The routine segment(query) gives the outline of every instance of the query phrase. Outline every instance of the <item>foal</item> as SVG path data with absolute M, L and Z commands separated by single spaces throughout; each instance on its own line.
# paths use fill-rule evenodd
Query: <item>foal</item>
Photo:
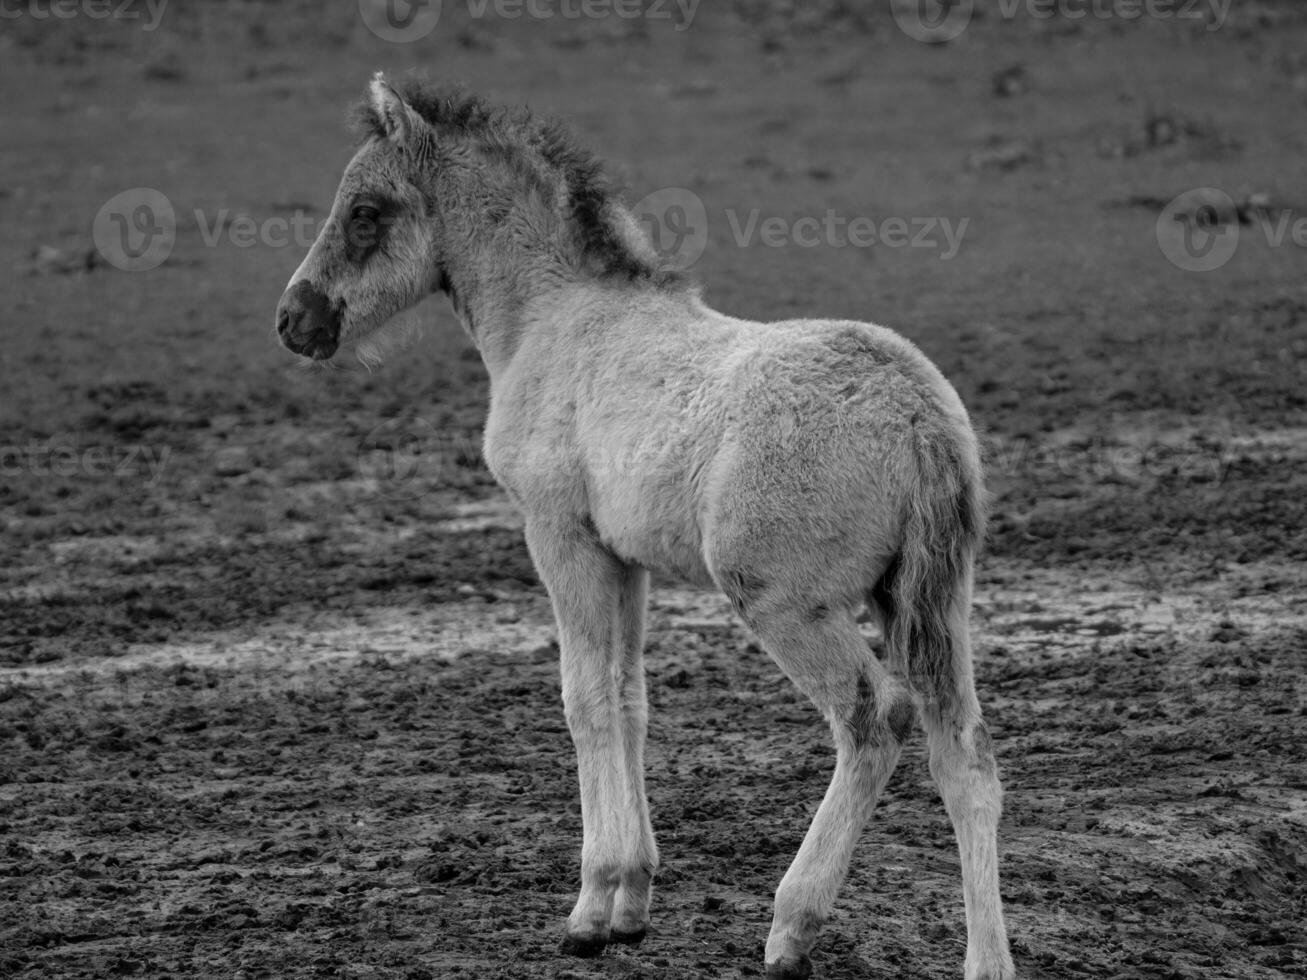
M 849 866 L 853 848 L 919 714 L 929 738 L 930 766 L 958 838 L 968 932 L 965 977 L 1008 980 L 1014 976 L 1000 905 L 996 842 L 1001 790 L 973 682 L 968 623 L 974 557 L 983 533 L 982 477 L 975 436 L 955 390 L 911 343 L 886 328 L 848 321 L 802 320 L 763 325 L 713 312 L 659 258 L 590 157 L 554 125 L 487 109 L 478 100 L 412 88 L 402 97 L 378 74 L 360 111 L 364 140 L 343 175 L 330 219 L 279 301 L 276 329 L 289 350 L 322 361 L 351 345 L 365 362 L 378 359 L 402 312 L 431 292 L 446 291 L 492 377 L 485 460 L 524 515 L 526 543 L 552 601 L 559 629 L 564 708 L 577 753 L 584 831 L 580 895 L 567 924 L 565 952 L 595 956 L 609 942 L 638 943 L 645 934 L 656 855 L 642 772 L 647 714 L 642 658 L 649 569 L 720 588 L 781 668 L 826 716 L 838 749 L 833 781 L 779 890 L 765 956 L 769 979 L 809 977 L 809 954 Z M 884 664 L 873 655 L 855 625 L 864 605 L 881 618 L 889 654 Z

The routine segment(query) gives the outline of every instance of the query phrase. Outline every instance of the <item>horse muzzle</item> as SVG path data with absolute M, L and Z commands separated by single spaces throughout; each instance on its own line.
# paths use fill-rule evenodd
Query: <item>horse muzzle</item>
M 333 308 L 326 294 L 307 280 L 300 280 L 289 287 L 279 301 L 276 316 L 277 332 L 283 346 L 294 353 L 317 360 L 324 360 L 333 356 L 339 345 L 341 326 L 339 311 Z

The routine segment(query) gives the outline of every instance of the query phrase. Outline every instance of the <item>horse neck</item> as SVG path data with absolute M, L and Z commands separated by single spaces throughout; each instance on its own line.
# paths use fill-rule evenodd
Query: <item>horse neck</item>
M 465 253 L 446 273 L 446 290 L 460 319 L 477 346 L 493 378 L 506 366 L 520 346 L 523 334 L 541 307 L 550 306 L 555 300 L 554 295 L 580 285 L 573 270 L 567 269 L 561 261 L 552 261 L 527 249 L 508 249 L 490 243 Z
M 456 213 L 466 216 L 467 226 L 450 230 L 456 246 L 450 251 L 456 256 L 445 269 L 446 289 L 460 318 L 477 345 L 493 377 L 512 358 L 535 311 L 554 302 L 554 294 L 586 286 L 582 263 L 573 256 L 562 216 L 531 209 L 536 202 L 520 199 L 514 208 L 522 209 L 492 229 L 476 206 L 461 206 Z
M 607 294 L 595 257 L 586 255 L 585 246 L 567 218 L 537 195 L 514 193 L 513 213 L 494 227 L 484 220 L 484 210 L 469 200 L 453 212 L 463 217 L 463 227 L 449 229 L 455 248 L 446 250 L 457 257 L 446 270 L 447 290 L 464 325 L 476 343 L 493 379 L 508 366 L 530 326 L 592 304 L 596 296 Z M 656 259 L 632 219 L 615 229 L 633 252 L 649 249 L 648 259 Z

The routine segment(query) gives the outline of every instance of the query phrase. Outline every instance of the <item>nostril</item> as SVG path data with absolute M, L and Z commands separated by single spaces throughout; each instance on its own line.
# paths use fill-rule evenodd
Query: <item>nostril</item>
M 330 357 L 336 351 L 340 330 L 340 315 L 332 306 L 325 293 L 306 280 L 302 280 L 289 287 L 280 300 L 275 316 L 276 328 L 282 345 L 292 352 L 319 359 Z

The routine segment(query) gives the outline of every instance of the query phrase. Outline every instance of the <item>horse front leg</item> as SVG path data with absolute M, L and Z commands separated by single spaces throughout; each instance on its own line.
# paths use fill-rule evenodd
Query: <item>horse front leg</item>
M 638 823 L 636 840 L 617 893 L 611 927 L 612 941 L 633 945 L 642 941 L 647 931 L 653 877 L 658 864 L 658 854 L 650 819 L 645 788 L 644 753 L 647 731 L 648 711 L 643 659 L 647 602 L 648 572 L 631 566 L 622 580 L 619 597 L 619 625 L 622 648 L 621 659 L 620 696 L 627 790 L 631 797 Z
M 625 643 L 622 625 L 623 595 L 631 570 L 599 543 L 592 529 L 581 522 L 527 520 L 526 538 L 534 563 L 549 592 L 559 630 L 563 708 L 576 751 L 583 826 L 580 894 L 568 921 L 562 952 L 580 956 L 597 956 L 611 940 L 617 892 L 625 880 L 632 879 L 632 868 L 641 862 L 642 816 L 629 782 L 622 700 Z

